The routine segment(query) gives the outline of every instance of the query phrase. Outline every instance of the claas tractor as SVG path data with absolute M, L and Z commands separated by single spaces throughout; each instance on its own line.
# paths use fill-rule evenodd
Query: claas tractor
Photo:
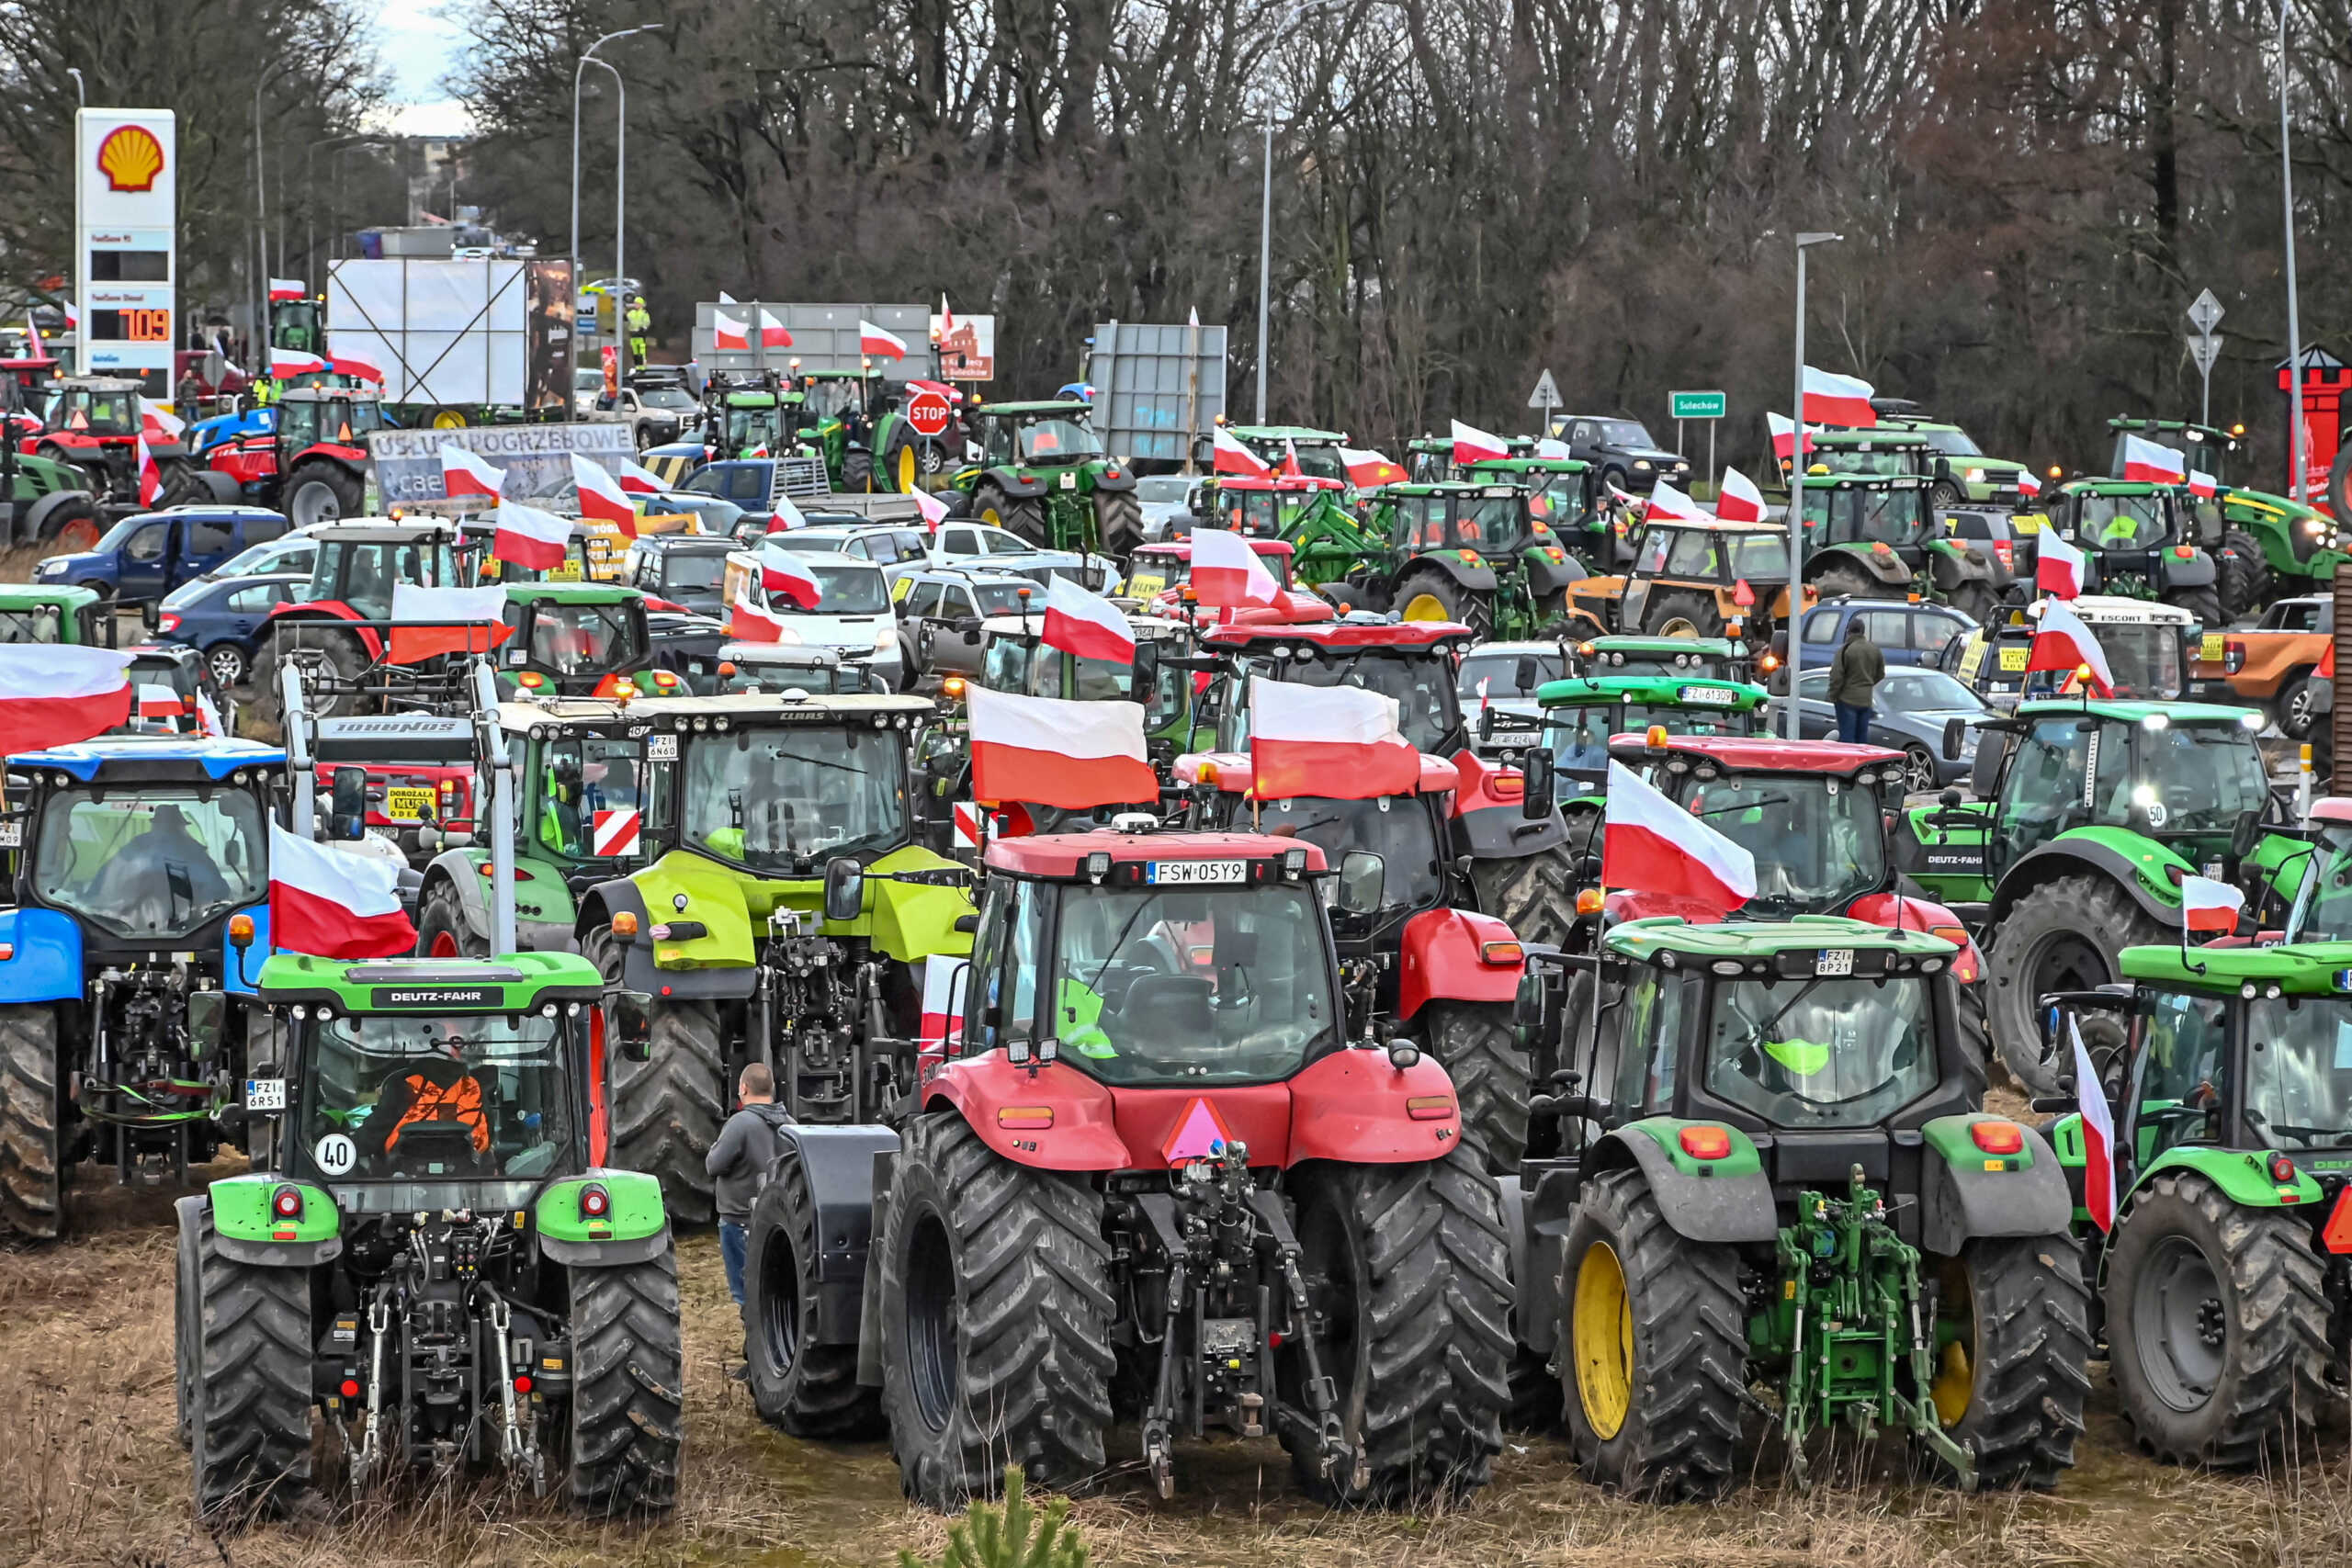
M 2043 498 L 2044 527 L 2078 549 L 2086 558 L 2083 592 L 2165 602 L 2188 610 L 2201 626 L 2217 629 L 2226 626 L 2219 591 L 2217 560 L 2197 542 L 2199 526 L 2187 487 L 2105 479 L 2077 479 L 2059 486 Z
M 232 492 L 222 500 L 241 500 L 281 512 L 298 527 L 357 516 L 363 512 L 368 462 L 368 434 L 386 427 L 379 393 L 348 388 L 290 389 L 279 397 L 271 431 L 240 436 L 215 447 L 207 455 L 211 474 L 224 478 Z
M 1522 1005 L 1539 1031 L 1566 1041 L 1570 1065 L 1537 1101 L 1529 1160 L 1504 1192 L 1513 1224 L 1517 1415 L 1531 1421 L 1563 1413 L 1579 1465 L 1604 1488 L 1662 1501 L 1714 1500 L 1736 1483 L 1746 1414 L 1766 1413 L 1802 1483 L 1823 1428 L 1897 1435 L 1932 1474 L 1961 1488 L 2051 1488 L 2072 1461 L 2088 1384 L 2089 1304 L 2059 1158 L 2033 1128 L 1982 1112 L 1983 1063 L 1960 1029 L 1951 968 L 1958 952 L 1941 937 L 1830 916 L 1693 926 L 1673 917 L 1634 919 L 1611 929 L 1596 952 L 1545 964 Z
M 274 1156 L 177 1202 L 175 1373 L 181 1440 L 190 1449 L 198 1513 L 217 1524 L 295 1509 L 315 1484 L 313 1449 L 322 1429 L 351 1493 L 413 1473 L 492 1471 L 592 1516 L 666 1512 L 675 1500 L 683 1440 L 684 1361 L 672 1234 L 654 1178 L 605 1168 L 591 1114 L 604 987 L 594 966 L 574 954 L 512 953 L 479 960 L 334 960 L 280 953 L 258 964 L 257 992 L 277 1066 L 228 1113 L 240 1132 L 266 1122 Z
M 982 462 L 958 468 L 952 484 L 962 499 L 950 502 L 960 513 L 1008 530 L 1046 548 L 1098 551 L 1124 560 L 1141 539 L 1142 519 L 1132 468 L 1109 457 L 1091 425 L 1092 405 L 1082 400 L 979 404 L 971 411 L 981 434 Z
M 1849 596 L 1902 601 L 1923 597 L 1950 604 L 1979 622 L 1988 621 L 2014 584 L 1998 559 L 1944 532 L 1928 502 L 1928 481 L 1923 478 L 1838 474 L 1808 479 L 1804 490 L 1805 581 L 1821 598 Z
M 963 1031 L 887 1126 L 791 1127 L 752 1214 L 744 1307 L 750 1387 L 760 1412 L 789 1431 L 838 1438 L 888 1433 L 909 1497 L 942 1510 L 994 1489 L 1012 1462 L 1035 1484 L 1073 1488 L 1107 1470 L 1114 1425 L 1131 1431 L 1160 1495 L 1173 1495 L 1178 1444 L 1216 1433 L 1278 1439 L 1303 1490 L 1328 1504 L 1438 1506 L 1482 1487 L 1497 1450 L 1509 1348 L 1505 1240 L 1494 1186 L 1464 1144 L 1453 1082 L 1414 1043 L 1350 1035 L 1323 883 L 1331 874 L 1313 843 L 1244 833 L 1161 833 L 1130 823 L 1122 830 L 1001 840 L 990 845 L 972 957 L 961 983 Z M 1350 855 L 1329 897 L 1341 912 L 1368 913 L 1385 874 L 1374 855 Z
M 248 1042 L 254 986 L 235 962 L 228 933 L 236 919 L 267 930 L 267 824 L 287 769 L 284 751 L 248 741 L 130 735 L 13 756 L 8 807 L 0 832 L 15 863 L 13 907 L 0 911 L 0 1235 L 54 1237 L 62 1226 L 62 1190 L 71 1167 L 89 1159 L 111 1164 L 119 1180 L 185 1179 L 188 1168 L 214 1158 L 220 1129 L 209 1119 L 252 1070 L 266 1070 L 266 1049 Z
M 1577 615 L 1588 635 L 1608 634 L 1711 639 L 1725 636 L 1769 647 L 1773 628 L 1785 626 L 1789 617 L 1787 530 L 1782 525 L 1657 518 L 1644 524 L 1628 574 L 1585 579 L 1567 585 L 1568 609 Z M 1818 598 L 1817 591 L 1808 584 L 1803 596 L 1807 606 Z
M 969 951 L 970 871 L 922 846 L 911 803 L 908 753 L 913 729 L 934 711 L 926 698 L 784 694 L 667 698 L 630 705 L 633 716 L 648 720 L 646 814 L 661 852 L 626 875 L 594 883 L 577 897 L 578 945 L 614 986 L 650 996 L 650 1055 L 616 1064 L 612 1085 L 616 1159 L 661 1179 L 672 1212 L 692 1224 L 713 1220 L 713 1184 L 704 1162 L 741 1067 L 756 1060 L 775 1072 L 779 1103 L 804 1122 L 870 1122 L 910 1084 L 925 972 L 933 954 L 959 958 Z M 864 901 L 845 911 L 825 891 L 854 873 Z

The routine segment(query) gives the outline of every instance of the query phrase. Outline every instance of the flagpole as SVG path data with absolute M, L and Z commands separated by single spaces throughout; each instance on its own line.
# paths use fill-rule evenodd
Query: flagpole
M 1796 276 L 1793 347 L 1793 405 L 1790 474 L 1788 607 L 1785 669 L 1789 682 L 1785 713 L 1788 739 L 1801 739 L 1800 673 L 1802 669 L 1803 568 L 1804 547 L 1803 522 L 1804 407 L 1806 252 L 1813 245 L 1841 241 L 1841 234 L 1803 231 L 1794 235 Z

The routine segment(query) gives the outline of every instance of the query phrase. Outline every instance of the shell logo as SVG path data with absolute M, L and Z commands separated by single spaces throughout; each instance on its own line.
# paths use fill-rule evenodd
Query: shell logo
M 107 176 L 111 189 L 118 192 L 148 192 L 164 169 L 164 158 L 161 142 L 145 126 L 130 123 L 115 129 L 101 141 L 96 157 L 97 169 Z

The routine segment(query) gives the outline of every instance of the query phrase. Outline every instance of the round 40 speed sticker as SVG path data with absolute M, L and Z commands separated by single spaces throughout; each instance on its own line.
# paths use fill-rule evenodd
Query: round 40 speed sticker
M 332 1177 L 346 1174 L 356 1165 L 356 1152 L 353 1140 L 344 1133 L 334 1133 L 322 1137 L 313 1147 L 314 1163 L 323 1174 Z

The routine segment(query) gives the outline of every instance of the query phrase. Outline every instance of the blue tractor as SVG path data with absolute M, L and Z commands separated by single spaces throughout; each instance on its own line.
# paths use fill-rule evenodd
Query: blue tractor
M 268 821 L 288 776 L 283 750 L 241 739 L 122 735 L 12 757 L 0 846 L 13 852 L 15 908 L 0 909 L 0 1238 L 59 1235 L 64 1175 L 84 1159 L 106 1161 L 125 1183 L 147 1173 L 180 1178 L 218 1152 L 217 1108 L 271 1090 L 264 1012 L 253 1003 L 260 963 L 240 964 L 242 945 L 268 950 Z

